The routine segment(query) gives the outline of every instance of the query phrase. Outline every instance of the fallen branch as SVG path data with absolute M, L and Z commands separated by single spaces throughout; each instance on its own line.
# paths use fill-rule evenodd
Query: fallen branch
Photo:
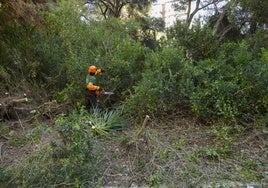
M 11 139 L 10 138 L 4 135 L 0 135 L 0 139 L 1 137 L 7 140 Z
M 29 101 L 28 100 L 27 96 L 26 98 L 15 99 L 11 100 L 11 103 L 21 103 Z

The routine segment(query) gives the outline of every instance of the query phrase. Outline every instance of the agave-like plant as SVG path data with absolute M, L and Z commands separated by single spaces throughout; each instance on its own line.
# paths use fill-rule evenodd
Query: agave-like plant
M 96 107 L 88 116 L 88 122 L 92 129 L 92 132 L 98 135 L 103 135 L 107 136 L 111 133 L 115 131 L 121 130 L 126 126 L 126 122 L 123 116 L 122 115 L 122 111 L 117 109 L 115 110 L 101 110 L 97 108 Z

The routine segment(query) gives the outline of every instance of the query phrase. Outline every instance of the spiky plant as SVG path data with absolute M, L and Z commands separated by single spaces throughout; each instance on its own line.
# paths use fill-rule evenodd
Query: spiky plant
M 106 136 L 115 131 L 121 130 L 126 126 L 126 122 L 122 114 L 121 110 L 115 109 L 117 110 L 106 110 L 94 109 L 92 113 L 88 115 L 88 122 L 90 125 L 92 129 L 92 132 L 98 135 L 106 135 Z

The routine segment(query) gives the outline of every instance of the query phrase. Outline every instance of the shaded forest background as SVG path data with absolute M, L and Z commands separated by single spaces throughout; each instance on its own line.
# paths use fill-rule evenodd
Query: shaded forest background
M 92 143 L 85 143 L 85 140 L 90 140 L 92 135 L 85 134 L 87 128 L 81 123 L 87 116 L 91 122 L 97 119 L 106 125 L 98 130 L 98 135 L 110 130 L 124 127 L 121 121 L 123 116 L 134 127 L 148 115 L 152 118 L 160 119 L 179 112 L 185 117 L 193 119 L 207 126 L 216 126 L 216 130 L 224 130 L 228 134 L 244 134 L 244 130 L 260 129 L 267 131 L 268 125 L 268 21 L 268 2 L 260 0 L 198 1 L 200 9 L 206 9 L 208 4 L 215 5 L 208 10 L 208 14 L 200 20 L 194 20 L 189 12 L 186 22 L 178 20 L 171 28 L 165 28 L 164 20 L 148 17 L 148 11 L 152 1 L 130 1 L 118 0 L 114 1 L 50 0 L 20 0 L 16 1 L 0 0 L 0 84 L 2 101 L 6 98 L 5 93 L 16 95 L 25 93 L 33 99 L 30 103 L 40 105 L 47 101 L 56 101 L 58 110 L 64 112 L 65 116 L 57 114 L 51 115 L 62 135 L 62 139 L 66 141 L 61 147 L 56 144 L 50 146 L 62 154 L 50 154 L 62 161 L 56 163 L 60 173 L 69 172 L 68 178 L 47 176 L 45 179 L 55 184 L 76 186 L 101 184 L 100 180 L 90 176 L 92 182 L 87 182 L 82 174 L 86 171 L 89 175 L 99 170 L 92 168 L 90 172 L 83 168 L 83 164 L 89 164 L 94 160 L 86 157 L 92 155 Z M 85 84 L 87 67 L 92 64 L 105 69 L 105 73 L 99 77 L 99 84 L 108 91 L 114 91 L 114 95 L 100 97 L 101 107 L 112 111 L 98 112 L 92 116 L 83 111 Z M 2 168 L 1 176 L 4 183 L 13 178 L 12 184 L 25 186 L 38 185 L 35 178 L 23 177 L 12 170 L 8 172 Z M 1 133 L 5 138 L 5 129 L 9 134 L 11 129 L 6 126 L 13 119 L 3 104 L 1 110 Z M 199 154 L 217 159 L 221 152 L 228 155 L 229 150 L 212 150 L 215 152 Z M 189 7 L 189 1 L 179 1 L 175 8 L 180 9 Z M 150 185 L 157 186 L 159 176 L 150 176 Z M 265 157 L 263 168 L 267 172 L 267 162 Z M 263 179 L 265 175 L 260 175 L 257 180 Z M 78 168 L 78 173 L 70 170 Z M 48 169 L 52 163 L 42 169 Z M 42 124 L 39 119 L 38 126 Z M 84 148 L 78 148 L 77 144 Z

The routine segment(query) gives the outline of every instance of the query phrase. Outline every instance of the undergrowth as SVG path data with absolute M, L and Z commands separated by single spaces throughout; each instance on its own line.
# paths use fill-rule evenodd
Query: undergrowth
M 36 153 L 29 158 L 28 158 L 26 163 L 6 169 L 1 169 L 0 181 L 4 187 L 12 187 L 14 186 L 25 187 L 93 187 L 102 184 L 103 178 L 102 180 L 103 169 L 100 167 L 103 160 L 102 156 L 98 156 L 93 154 L 95 152 L 97 141 L 97 136 L 105 136 L 112 135 L 113 131 L 118 131 L 123 129 L 126 125 L 124 119 L 121 115 L 120 111 L 105 111 L 95 110 L 93 115 L 82 109 L 78 111 L 74 111 L 70 114 L 68 116 L 63 114 L 55 118 L 55 129 L 61 136 L 61 140 L 52 140 L 49 145 L 40 147 Z M 40 140 L 35 138 L 32 133 L 30 136 L 32 142 L 40 142 Z M 43 124 L 35 125 L 41 127 L 37 130 L 42 130 Z
M 116 187 L 139 186 L 160 187 L 164 186 L 171 187 L 203 187 L 221 182 L 258 182 L 260 186 L 268 184 L 267 169 L 267 150 L 268 144 L 266 139 L 268 132 L 267 127 L 251 127 L 250 131 L 246 128 L 223 123 L 218 123 L 212 126 L 205 126 L 186 118 L 181 117 L 171 121 L 169 117 L 164 120 L 150 118 L 145 126 L 122 130 L 126 125 L 120 111 L 101 111 L 97 110 L 90 114 L 83 110 L 74 111 L 68 115 L 61 115 L 56 118 L 53 130 L 61 134 L 61 140 L 54 140 L 48 145 L 42 147 L 24 163 L 18 166 L 13 166 L 0 170 L 0 182 L 3 187 L 92 187 L 109 186 Z M 35 128 L 39 127 L 39 131 L 53 131 L 43 124 L 35 124 Z M 31 135 L 31 143 L 40 142 L 35 135 Z

